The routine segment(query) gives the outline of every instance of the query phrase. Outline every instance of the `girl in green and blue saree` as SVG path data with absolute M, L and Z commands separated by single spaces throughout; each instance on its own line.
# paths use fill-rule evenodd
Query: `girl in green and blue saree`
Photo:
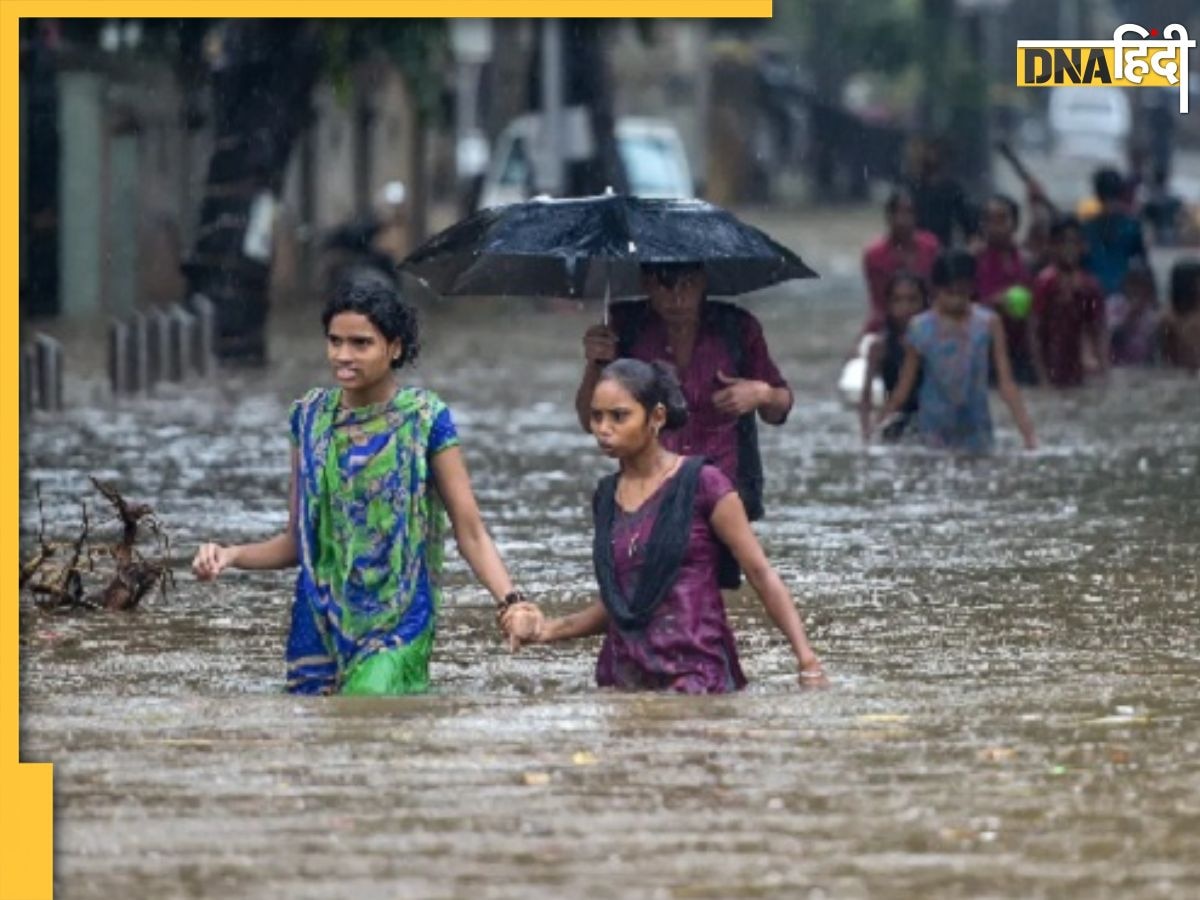
M 200 580 L 211 581 L 227 568 L 263 570 L 299 566 L 287 646 L 287 691 L 302 694 L 409 694 L 428 690 L 430 658 L 441 600 L 440 580 L 447 513 L 459 550 L 483 586 L 504 606 L 521 600 L 480 517 L 450 410 L 433 392 L 399 385 L 395 372 L 415 359 L 419 350 L 417 318 L 391 285 L 364 280 L 342 282 L 323 313 L 328 359 L 339 387 L 314 389 L 292 405 L 290 419 L 292 450 L 288 529 L 264 542 L 232 546 L 207 543 L 198 550 L 192 566 Z

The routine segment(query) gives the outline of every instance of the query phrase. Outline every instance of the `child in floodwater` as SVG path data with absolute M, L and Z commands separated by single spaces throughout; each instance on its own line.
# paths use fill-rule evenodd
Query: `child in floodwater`
M 1135 262 L 1125 273 L 1122 292 L 1108 297 L 1106 303 L 1106 315 L 1109 332 L 1111 361 L 1114 366 L 1150 366 L 1158 361 L 1162 324 L 1158 301 L 1158 292 L 1153 272 L 1145 263 Z
M 623 358 L 604 368 L 594 389 L 590 406 L 591 430 L 603 453 L 619 461 L 620 471 L 601 480 L 593 497 L 594 527 L 593 558 L 601 598 L 575 614 L 548 620 L 535 605 L 528 604 L 503 611 L 501 625 L 514 643 L 546 643 L 599 634 L 606 635 L 595 670 L 598 685 L 629 690 L 669 690 L 691 694 L 722 693 L 741 689 L 746 683 L 718 584 L 718 563 L 722 544 L 730 550 L 796 655 L 802 686 L 825 683 L 820 662 L 808 644 L 802 621 L 786 587 L 768 562 L 751 528 L 739 495 L 728 477 L 702 457 L 683 456 L 664 449 L 659 432 L 681 427 L 689 416 L 679 383 L 667 365 Z
M 1010 368 L 1003 327 L 995 313 L 972 302 L 975 280 L 975 260 L 967 251 L 951 250 L 939 256 L 932 268 L 933 308 L 914 317 L 908 328 L 906 353 L 899 384 L 881 412 L 877 425 L 902 410 L 920 380 L 917 420 L 920 435 L 929 446 L 975 454 L 990 453 L 994 440 L 988 400 L 989 359 L 995 369 L 999 391 L 1012 414 L 1028 449 L 1036 447 L 1034 432 Z
M 1030 325 L 1035 361 L 1042 383 L 1058 387 L 1077 387 L 1084 383 L 1086 371 L 1084 350 L 1089 351 L 1101 374 L 1107 373 L 1110 358 L 1104 304 L 1104 293 L 1100 282 L 1082 266 L 1086 246 L 1081 226 L 1074 217 L 1067 216 L 1055 221 L 1050 232 L 1052 263 L 1037 275 L 1033 288 L 1034 299 Z
M 1004 327 L 1010 362 L 1014 377 L 1018 384 L 1027 385 L 1037 384 L 1038 379 L 1030 345 L 1028 307 L 1033 278 L 1016 243 L 1015 235 L 1020 219 L 1019 206 L 1010 196 L 995 193 L 986 203 L 983 219 L 985 243 L 976 253 L 976 295 L 979 302 L 998 314 Z
M 1200 262 L 1194 259 L 1177 262 L 1171 270 L 1171 308 L 1163 323 L 1163 356 L 1167 364 L 1196 372 L 1200 371 Z
M 395 372 L 416 358 L 419 348 L 417 318 L 392 285 L 361 278 L 339 284 L 323 313 L 327 357 L 339 387 L 314 389 L 292 405 L 290 419 L 292 445 L 289 520 L 286 530 L 266 542 L 229 546 L 206 542 L 197 552 L 192 567 L 200 580 L 214 580 L 226 569 L 280 569 L 299 565 L 287 645 L 287 691 L 304 694 L 404 694 L 425 691 L 441 596 L 442 542 L 447 511 L 459 550 L 483 585 L 502 604 L 521 601 L 480 517 L 449 408 L 432 392 L 399 385 Z
M 886 287 L 886 318 L 883 332 L 872 344 L 868 354 L 867 366 L 859 408 L 863 439 L 869 440 L 872 428 L 873 385 L 877 377 L 882 379 L 886 396 L 890 397 L 896 390 L 905 354 L 905 335 L 912 319 L 929 306 L 925 279 L 914 273 L 902 271 L 892 277 Z M 885 441 L 898 441 L 914 423 L 918 404 L 917 391 L 913 391 L 894 421 L 885 426 L 882 435 Z
M 885 209 L 887 230 L 885 234 L 867 246 L 863 252 L 862 265 L 869 296 L 869 306 L 863 329 L 863 334 L 881 331 L 886 317 L 886 284 L 899 271 L 911 271 L 926 278 L 941 246 L 936 236 L 917 227 L 915 205 L 911 192 L 904 188 L 897 188 L 886 198 Z

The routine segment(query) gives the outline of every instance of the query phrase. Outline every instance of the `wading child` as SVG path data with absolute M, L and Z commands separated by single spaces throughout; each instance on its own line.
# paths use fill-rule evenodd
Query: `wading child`
M 985 205 L 983 220 L 985 244 L 976 254 L 976 295 L 979 301 L 999 315 L 1003 324 L 1014 378 L 1020 384 L 1036 384 L 1038 380 L 1030 348 L 1028 316 L 1033 278 L 1023 259 L 1015 238 L 1019 220 L 1019 208 L 1013 198 L 997 193 Z
M 729 477 L 702 457 L 680 455 L 663 448 L 659 432 L 682 427 L 689 415 L 678 381 L 665 365 L 624 358 L 604 368 L 595 386 L 590 407 L 591 430 L 603 454 L 619 460 L 619 472 L 601 480 L 593 498 L 594 527 L 593 558 L 601 598 L 575 614 L 548 620 L 537 607 L 527 603 L 502 613 L 502 627 L 514 643 L 546 643 L 593 635 L 606 635 L 595 672 L 598 685 L 628 690 L 666 690 L 695 694 L 737 691 L 746 684 L 718 584 L 720 547 L 728 547 L 796 655 L 802 685 L 823 684 L 822 666 L 808 644 L 801 619 L 786 587 L 768 562 L 749 525 L 742 502 Z
M 459 549 L 479 580 L 502 604 L 520 600 L 479 514 L 449 409 L 433 392 L 399 385 L 395 371 L 416 358 L 419 348 L 416 316 L 392 287 L 375 281 L 341 282 L 323 313 L 327 357 L 339 387 L 314 389 L 291 407 L 290 424 L 292 442 L 289 520 L 287 530 L 265 542 L 232 546 L 208 543 L 198 550 L 192 566 L 200 580 L 213 580 L 226 569 L 281 569 L 299 565 L 287 645 L 287 690 L 294 693 L 403 694 L 425 691 L 441 596 L 442 542 L 447 511 Z
M 1038 275 L 1034 285 L 1034 300 L 1030 326 L 1032 331 L 1035 362 L 1043 383 L 1059 387 L 1075 387 L 1083 384 L 1085 375 L 1084 354 L 1085 342 L 1101 372 L 1106 371 L 1109 357 L 1103 291 L 1099 282 L 1081 266 L 1086 244 L 1081 227 L 1075 217 L 1063 217 L 1052 225 L 1050 235 L 1053 262 Z
M 1170 365 L 1200 372 L 1200 261 L 1191 260 L 1176 263 L 1171 272 L 1171 309 L 1164 322 L 1163 335 L 1163 351 L 1165 361 Z
M 878 417 L 881 423 L 903 409 L 920 378 L 917 420 L 919 433 L 928 446 L 975 454 L 990 453 L 994 440 L 988 400 L 989 362 L 995 368 L 999 392 L 1010 410 L 1027 448 L 1036 447 L 1034 432 L 1019 391 L 1011 375 L 1003 328 L 995 313 L 972 302 L 975 279 L 974 259 L 967 251 L 955 250 L 940 255 L 932 269 L 933 308 L 914 317 L 908 329 L 906 355 L 897 388 Z
M 913 273 L 902 272 L 892 277 L 887 287 L 887 316 L 883 332 L 872 344 L 868 355 L 867 368 L 859 408 L 863 439 L 869 440 L 872 429 L 872 389 L 876 377 L 881 378 L 888 398 L 896 391 L 905 354 L 905 335 L 912 318 L 929 307 L 925 280 Z M 907 402 L 894 419 L 883 428 L 882 436 L 885 441 L 898 441 L 913 422 L 918 405 L 918 391 L 913 391 Z
M 1099 213 L 1081 225 L 1086 253 L 1084 265 L 1099 282 L 1105 297 L 1121 291 L 1125 273 L 1134 261 L 1147 262 L 1147 253 L 1140 223 L 1130 212 L 1130 189 L 1136 187 L 1113 168 L 1103 168 L 1094 173 L 1093 182 L 1096 198 L 1100 206 Z
M 918 228 L 912 194 L 904 188 L 898 188 L 891 193 L 885 204 L 886 233 L 865 248 L 862 260 L 863 270 L 869 293 L 869 306 L 862 333 L 881 331 L 886 317 L 886 286 L 891 278 L 900 271 L 908 271 L 927 278 L 934 260 L 940 249 L 938 238 L 931 233 Z
M 1114 366 L 1148 366 L 1158 362 L 1162 324 L 1158 303 L 1157 288 L 1152 270 L 1141 262 L 1132 265 L 1126 273 L 1122 293 L 1110 296 L 1106 302 L 1111 361 Z

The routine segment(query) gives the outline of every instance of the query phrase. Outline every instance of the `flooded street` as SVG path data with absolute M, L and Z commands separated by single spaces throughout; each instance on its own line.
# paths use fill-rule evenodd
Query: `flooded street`
M 57 897 L 293 898 L 1180 897 L 1200 895 L 1200 386 L 1178 374 L 1124 372 L 1075 394 L 1026 393 L 1042 449 L 1026 455 L 1004 406 L 993 396 L 998 455 L 960 462 L 911 448 L 866 450 L 832 386 L 863 306 L 854 261 L 816 266 L 831 277 L 748 299 L 797 398 L 789 423 L 763 432 L 768 514 L 757 529 L 775 566 L 801 601 L 810 635 L 833 680 L 829 691 L 799 691 L 792 656 L 751 592 L 728 600 L 750 689 L 722 698 L 610 695 L 592 686 L 598 640 L 508 654 L 497 637 L 490 601 L 453 552 L 434 666 L 435 693 L 411 699 L 293 698 L 280 694 L 291 573 L 230 573 L 213 587 L 194 582 L 187 565 L 201 540 L 244 541 L 267 536 L 286 523 L 288 402 L 326 377 L 317 311 L 277 312 L 273 368 L 114 407 L 76 408 L 26 427 L 22 440 L 22 539 L 37 531 L 33 484 L 40 483 L 48 522 L 70 533 L 91 473 L 156 506 L 172 539 L 178 584 L 131 615 L 52 616 L 22 605 L 22 758 L 55 762 Z M 485 518 L 519 584 L 558 613 L 591 599 L 590 487 L 610 467 L 578 427 L 571 404 L 580 366 L 579 335 L 597 313 L 538 310 L 526 304 L 458 301 L 429 310 L 417 381 L 435 388 L 454 410 Z

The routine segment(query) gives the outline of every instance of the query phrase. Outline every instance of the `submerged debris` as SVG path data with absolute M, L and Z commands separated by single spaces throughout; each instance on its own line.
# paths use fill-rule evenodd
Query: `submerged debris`
M 111 485 L 91 477 L 92 484 L 113 507 L 121 530 L 119 540 L 103 544 L 92 543 L 92 527 L 86 502 L 81 502 L 81 521 L 78 536 L 70 542 L 50 542 L 46 540 L 40 488 L 37 492 L 39 519 L 36 551 L 20 568 L 20 590 L 29 589 L 38 608 L 59 611 L 87 609 L 127 610 L 135 608 L 150 591 L 157 587 L 165 598 L 168 585 L 173 583 L 169 562 L 169 542 L 151 506 L 128 501 Z M 136 548 L 143 527 L 155 538 L 158 559 L 147 559 Z M 104 586 L 97 590 L 89 590 L 89 584 Z

